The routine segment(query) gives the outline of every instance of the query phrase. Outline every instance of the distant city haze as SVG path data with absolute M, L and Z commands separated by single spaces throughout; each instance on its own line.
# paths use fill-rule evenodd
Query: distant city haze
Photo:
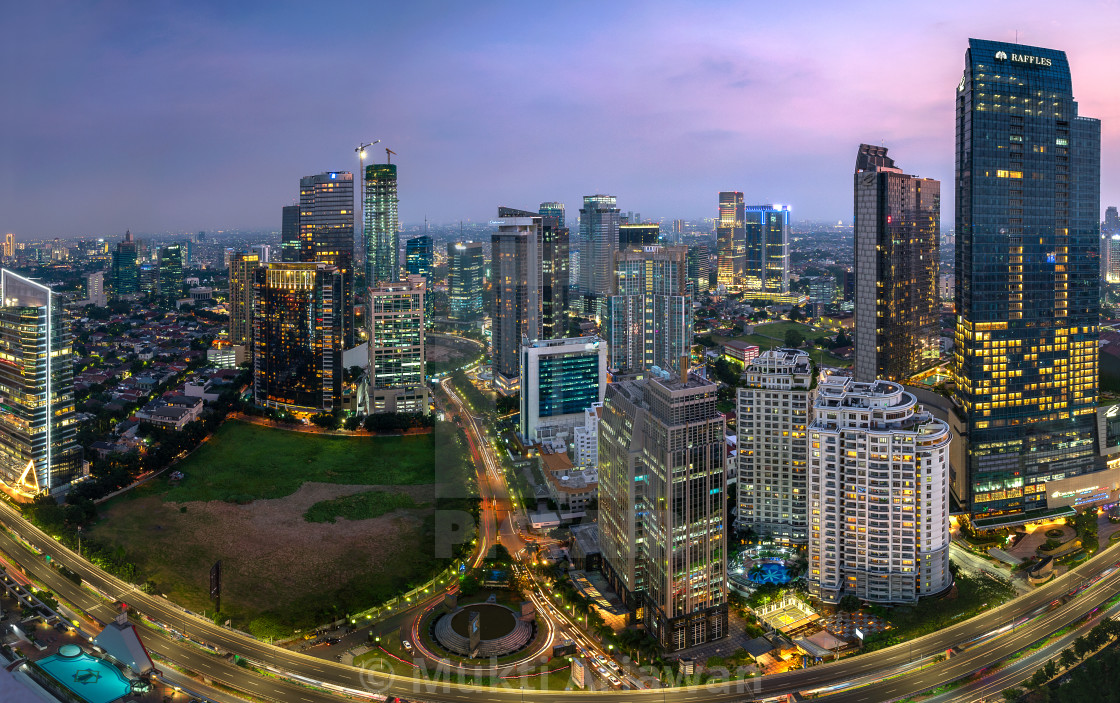
M 1102 206 L 1120 199 L 1117 123 L 1120 118 L 1116 2 L 1087 2 L 1060 12 L 1053 2 L 833 3 L 379 3 L 287 4 L 194 2 L 175 5 L 15 3 L 5 8 L 0 120 L 0 230 L 21 239 L 228 228 L 280 230 L 281 206 L 297 203 L 300 177 L 332 170 L 359 171 L 354 146 L 380 138 L 365 163 L 384 162 L 386 146 L 397 154 L 401 222 L 487 221 L 499 204 L 534 210 L 542 200 L 566 202 L 572 226 L 583 194 L 615 194 L 620 209 L 655 219 L 715 217 L 719 190 L 742 190 L 746 204 L 792 204 L 793 219 L 851 220 L 853 155 L 860 143 L 885 144 L 909 173 L 942 180 L 942 222 L 953 222 L 954 97 L 969 36 L 1021 43 L 1067 51 L 1081 113 L 1102 119 Z

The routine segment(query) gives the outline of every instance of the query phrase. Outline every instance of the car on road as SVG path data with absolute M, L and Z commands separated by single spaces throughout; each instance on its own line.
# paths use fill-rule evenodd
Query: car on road
M 596 669 L 598 673 L 605 678 L 608 678 L 611 674 L 604 666 L 600 666 Z
M 412 648 L 412 647 L 411 643 L 407 640 L 402 640 L 402 644 L 405 649 L 411 652 Z
M 608 679 L 612 685 L 619 686 L 621 685 L 621 682 L 619 678 L 613 675 L 612 675 L 608 677 Z

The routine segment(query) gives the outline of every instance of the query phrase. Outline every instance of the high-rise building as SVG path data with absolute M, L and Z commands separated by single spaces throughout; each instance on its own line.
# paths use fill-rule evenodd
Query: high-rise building
M 854 240 L 856 285 L 855 312 L 855 378 L 863 381 L 882 379 L 904 382 L 919 371 L 937 362 L 940 354 L 940 305 L 937 291 L 940 229 L 940 184 L 937 180 L 918 178 L 903 173 L 887 155 L 887 147 L 861 144 L 858 150 L 854 178 Z
M 282 410 L 299 415 L 312 415 L 339 407 L 342 397 L 342 325 L 343 275 L 336 267 L 316 262 L 272 263 L 255 269 L 253 299 L 254 397 L 258 405 Z
M 785 294 L 789 292 L 789 245 L 790 205 L 760 205 L 746 207 L 744 211 L 745 253 L 744 286 L 747 290 L 771 294 Z
M 680 369 L 683 363 L 686 368 L 691 350 L 693 324 L 692 297 L 688 290 L 687 267 L 687 247 L 648 246 L 641 249 L 629 249 L 616 252 L 614 290 L 606 300 L 605 313 L 601 328 L 607 343 L 610 369 L 622 373 L 633 373 L 656 366 L 665 369 Z
M 295 205 L 283 206 L 282 213 L 281 246 L 281 261 L 289 263 L 301 261 L 301 253 L 302 245 L 300 241 L 300 205 Z
M 659 244 L 660 228 L 658 224 L 642 223 L 627 223 L 619 225 L 619 235 L 618 248 L 622 249 L 655 245 Z
M 366 256 L 365 270 L 367 285 L 400 280 L 398 203 L 397 180 L 397 164 L 382 164 L 372 164 L 366 167 L 364 190 L 364 241 Z
M 160 271 L 158 262 L 154 261 L 145 261 L 138 266 L 138 286 L 139 292 L 148 295 L 159 295 L 159 275 Z
M 687 264 L 687 273 L 689 292 L 694 296 L 708 293 L 710 289 L 710 255 L 707 245 L 694 245 L 688 247 Z
M 430 283 L 434 251 L 432 238 L 428 235 L 423 235 L 406 240 L 406 272 L 408 276 L 417 275 L 422 276 L 426 283 Z
M 716 410 L 717 385 L 692 375 L 651 374 L 648 379 L 624 381 L 608 385 L 599 430 L 599 532 L 604 574 L 629 609 L 641 609 L 646 630 L 671 652 L 724 637 L 727 633 L 727 552 L 724 535 L 726 522 L 726 453 L 724 416 Z
M 905 603 L 942 592 L 953 584 L 949 568 L 949 426 L 918 406 L 915 397 L 896 383 L 887 381 L 856 382 L 847 376 L 822 375 L 816 390 L 814 417 L 808 428 L 812 450 L 809 454 L 809 581 L 811 594 L 827 603 L 836 603 L 849 594 L 871 603 Z
M 679 244 L 683 243 L 684 225 L 684 221 L 681 219 L 675 219 L 673 223 L 674 244 Z
M 1109 235 L 1108 240 L 1106 269 L 1105 278 L 1108 283 L 1120 283 L 1120 233 Z
M 268 244 L 257 244 L 250 246 L 249 251 L 257 255 L 260 263 L 264 264 L 272 262 L 271 249 L 273 248 Z
M 737 406 L 737 432 L 738 440 L 737 465 L 738 513 L 736 525 L 739 529 L 750 529 L 759 537 L 782 544 L 805 544 L 808 539 L 808 492 L 807 479 L 808 443 L 807 426 L 811 416 L 813 369 L 808 352 L 788 349 L 773 349 L 762 353 L 751 361 L 745 372 L 745 386 L 738 389 Z
M 1120 238 L 1120 215 L 1116 206 L 1107 206 L 1105 213 L 1105 217 L 1101 230 L 1101 276 L 1109 283 L 1120 283 L 1120 266 L 1113 267 L 1113 260 L 1120 262 L 1120 251 L 1117 251 L 1117 245 Z
M 563 205 L 558 203 L 542 203 L 541 211 L 542 225 L 542 338 L 549 339 L 564 337 L 567 332 L 570 300 L 569 269 L 569 229 L 563 225 Z M 546 209 L 545 205 L 560 206 Z M 559 215 L 554 214 L 559 210 Z
M 612 292 L 613 260 L 619 238 L 620 215 L 615 196 L 598 194 L 583 197 L 583 206 L 580 210 L 580 278 L 579 291 L 584 300 L 584 313 L 593 316 L 601 315 L 601 300 Z
M 482 244 L 474 242 L 458 242 L 447 245 L 448 269 L 448 317 L 452 320 L 469 322 L 479 320 L 483 317 L 484 257 Z
M 575 427 L 583 424 L 587 409 L 602 401 L 606 389 L 607 369 L 606 346 L 600 338 L 593 336 L 551 340 L 532 340 L 522 345 L 520 430 L 522 437 L 531 443 L 553 439 L 563 434 L 571 436 Z
M 511 395 L 518 391 L 520 382 L 521 341 L 540 339 L 542 334 L 542 219 L 539 214 L 500 206 L 498 216 L 498 231 L 492 235 L 491 252 L 494 299 L 491 325 L 494 387 L 500 394 Z
M 541 202 L 539 209 L 539 214 L 544 218 L 555 218 L 557 227 L 563 228 L 567 228 L 565 210 L 565 204 L 558 202 Z
M 98 307 L 104 307 L 107 303 L 107 299 L 104 281 L 105 271 L 88 272 L 85 277 L 86 281 L 86 303 L 94 305 Z
M 238 252 L 231 256 L 228 279 L 229 283 L 229 342 L 236 346 L 249 346 L 252 342 L 252 332 L 253 294 L 256 269 L 263 264 L 258 254 Z
M 740 290 L 744 284 L 746 254 L 745 212 L 743 194 L 735 191 L 719 192 L 717 228 L 717 283 L 729 290 Z
M 321 174 L 300 178 L 300 213 L 299 226 L 301 249 L 300 261 L 325 263 L 338 269 L 343 284 L 340 311 L 342 318 L 342 342 L 347 349 L 354 345 L 354 211 L 353 173 L 347 172 L 326 172 Z M 367 203 L 367 219 L 370 211 Z
M 114 297 L 134 294 L 139 291 L 139 276 L 137 256 L 138 252 L 137 244 L 133 239 L 130 231 L 126 231 L 124 240 L 118 243 L 111 256 L 111 275 Z
M 11 490 L 27 495 L 59 491 L 79 476 L 82 466 L 82 449 L 77 445 L 73 377 L 74 361 L 70 321 L 62 298 L 43 285 L 5 269 L 0 272 L 0 354 L 6 363 L 0 364 L 0 386 L 3 390 L 3 411 L 0 415 L 0 480 Z
M 955 467 L 954 492 L 983 527 L 1025 521 L 1030 513 L 1048 508 L 1048 495 L 1062 493 L 1046 484 L 1094 471 L 1099 337 L 1099 230 L 1100 120 L 1079 116 L 1064 51 L 970 38 L 962 80 L 956 92 L 956 322 L 953 371 L 956 401 L 964 413 L 968 445 L 967 462 Z
M 157 289 L 159 297 L 172 303 L 183 296 L 183 254 L 182 247 L 178 244 L 173 244 L 160 248 L 158 266 L 158 282 Z
M 426 283 L 422 274 L 410 275 L 403 281 L 380 284 L 369 289 L 369 412 L 428 412 L 428 394 L 425 380 L 424 319 L 424 300 Z

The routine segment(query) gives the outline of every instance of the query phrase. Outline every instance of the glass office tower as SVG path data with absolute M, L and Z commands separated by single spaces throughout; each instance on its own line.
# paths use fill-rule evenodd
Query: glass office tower
M 954 364 L 955 396 L 966 417 L 968 448 L 967 467 L 957 467 L 955 491 L 975 517 L 1013 516 L 1047 508 L 1046 483 L 1095 470 L 1095 412 L 1098 378 L 1100 121 L 1079 116 L 1065 52 L 971 38 L 966 55 L 964 74 L 956 91 L 956 318 Z
M 138 247 L 132 236 L 130 231 L 126 231 L 125 239 L 117 244 L 111 258 L 111 274 L 114 297 L 138 293 L 139 289 Z
M 406 269 L 407 275 L 422 275 L 426 282 L 430 282 L 433 259 L 433 241 L 430 235 L 422 235 L 406 241 Z
M 4 269 L 0 274 L 0 360 L 0 392 L 4 396 L 0 408 L 0 480 L 12 491 L 25 495 L 56 492 L 78 477 L 82 467 L 82 449 L 77 443 L 73 381 L 73 351 L 70 320 L 62 299 L 48 287 Z
M 300 209 L 298 205 L 291 205 L 282 207 L 281 252 L 281 262 L 299 262 L 301 246 L 299 238 Z
M 598 194 L 584 197 L 584 206 L 580 210 L 580 271 L 579 290 L 584 299 L 584 313 L 590 316 L 601 315 L 601 300 L 611 293 L 614 256 L 619 238 L 620 215 L 615 196 Z
M 788 246 L 790 217 L 790 207 L 781 205 L 746 206 L 744 214 L 745 247 L 744 286 L 747 290 L 778 294 L 789 293 L 789 250 Z
M 639 248 L 643 246 L 657 245 L 659 243 L 660 231 L 659 225 L 647 223 L 626 223 L 619 226 L 619 249 L 634 248 Z
M 743 193 L 734 191 L 719 193 L 717 230 L 717 283 L 729 290 L 739 290 L 743 284 L 746 247 L 744 223 L 745 215 Z
M 452 320 L 469 322 L 481 319 L 484 313 L 483 305 L 484 265 L 483 244 L 475 242 L 458 242 L 447 245 L 448 267 L 448 317 Z
M 327 172 L 300 179 L 300 206 L 299 229 L 302 262 L 321 262 L 337 268 L 342 277 L 343 290 L 341 300 L 343 342 L 346 348 L 352 347 L 354 340 L 354 249 L 353 174 L 349 172 Z
M 365 273 L 367 285 L 372 286 L 379 283 L 397 281 L 400 276 L 398 217 L 397 170 L 396 164 L 372 164 L 366 167 L 364 190 L 364 243 L 366 251 Z
M 158 290 L 159 296 L 172 305 L 183 295 L 183 254 L 182 247 L 178 244 L 173 244 L 160 249 L 158 267 Z
M 554 339 L 563 337 L 567 334 L 569 304 L 570 300 L 569 267 L 570 233 L 568 228 L 563 225 L 563 207 L 560 203 L 559 214 L 556 208 L 544 208 L 550 203 L 543 203 L 541 208 L 542 226 L 542 339 Z
M 504 395 L 514 395 L 520 387 L 520 352 L 522 341 L 540 339 L 542 334 L 542 307 L 541 303 L 543 232 L 542 219 L 540 214 L 499 206 L 498 231 L 492 234 L 491 249 L 494 296 L 491 319 L 494 389 Z

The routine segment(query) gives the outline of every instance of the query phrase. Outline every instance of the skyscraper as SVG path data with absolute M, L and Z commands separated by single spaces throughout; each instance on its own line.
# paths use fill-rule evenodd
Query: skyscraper
M 689 292 L 695 296 L 708 293 L 710 289 L 710 255 L 707 245 L 688 246 L 687 265 L 687 273 L 689 288 Z
M 1101 276 L 1109 283 L 1115 283 L 1120 282 L 1120 267 L 1113 267 L 1112 263 L 1114 259 L 1120 262 L 1120 251 L 1116 251 L 1117 247 L 1117 241 L 1120 237 L 1120 215 L 1116 206 L 1107 206 L 1101 232 Z
M 447 244 L 448 268 L 448 316 L 451 320 L 467 322 L 477 321 L 483 317 L 483 287 L 484 283 L 483 264 L 483 244 L 474 242 Z
M 73 352 L 70 320 L 62 298 L 45 286 L 4 269 L 0 273 L 0 353 L 5 363 L 0 364 L 0 386 L 4 394 L 3 411 L 0 415 L 0 481 L 14 491 L 28 495 L 58 491 L 78 477 L 82 467 L 82 451 L 76 440 L 76 429 L 73 381 Z
M 619 226 L 619 249 L 656 245 L 659 243 L 660 229 L 658 224 L 626 223 Z
M 790 206 L 778 205 L 746 206 L 744 211 L 745 253 L 744 286 L 747 290 L 771 294 L 785 294 L 789 292 L 789 252 L 788 248 L 790 217 Z
M 433 242 L 430 235 L 422 235 L 406 241 L 406 272 L 408 276 L 417 275 L 422 276 L 426 283 L 430 282 L 431 273 L 433 264 Z
M 354 248 L 353 175 L 349 172 L 326 172 L 321 174 L 300 178 L 300 208 L 299 227 L 302 262 L 320 262 L 335 267 L 341 276 L 343 288 L 339 311 L 342 317 L 342 342 L 347 349 L 354 345 Z
M 940 182 L 904 174 L 887 155 L 886 147 L 863 144 L 858 149 L 854 179 L 854 234 L 856 283 L 855 302 L 855 378 L 864 382 L 879 378 L 902 383 L 924 368 L 937 362 L 940 352 L 940 333 L 938 283 L 940 223 Z
M 688 292 L 687 267 L 687 247 L 648 246 L 641 249 L 627 249 L 615 253 L 615 279 L 612 294 L 606 299 L 605 314 L 601 327 L 607 342 L 610 368 L 621 373 L 633 373 L 656 366 L 665 369 L 681 369 L 682 361 L 686 368 L 691 350 L 693 324 L 692 297 Z
M 599 530 L 604 574 L 629 608 L 642 610 L 646 630 L 671 652 L 724 637 L 727 633 L 727 552 L 724 536 L 726 516 L 725 425 L 723 415 L 716 410 L 717 386 L 696 376 L 653 374 L 647 379 L 609 384 L 599 428 Z
M 158 296 L 172 304 L 183 295 L 183 254 L 182 247 L 178 244 L 173 244 L 160 248 L 158 267 Z
M 231 256 L 229 271 L 229 342 L 233 345 L 250 345 L 252 340 L 252 330 L 253 294 L 256 269 L 263 263 L 258 254 L 239 252 Z
M 15 249 L 14 244 L 14 233 L 7 233 L 5 236 L 3 255 L 7 258 L 13 258 Z
M 302 415 L 309 415 L 332 410 L 340 404 L 342 395 L 342 325 L 343 275 L 337 268 L 323 263 L 301 262 L 297 263 L 272 263 L 255 269 L 253 298 L 254 396 L 258 405 Z
M 544 218 L 550 217 L 555 219 L 558 227 L 563 228 L 567 227 L 565 211 L 565 204 L 558 202 L 541 202 L 539 209 L 539 214 Z
M 746 244 L 744 200 L 741 192 L 719 192 L 717 230 L 717 283 L 729 290 L 740 290 L 744 283 L 746 260 Z
M 956 400 L 966 417 L 968 462 L 955 472 L 955 491 L 975 517 L 1002 518 L 976 523 L 983 526 L 1026 520 L 1028 513 L 1048 508 L 1049 483 L 1095 470 L 1095 411 L 1098 381 L 1100 120 L 1079 116 L 1064 51 L 970 38 L 963 77 L 956 92 L 956 323 L 953 374 Z
M 300 205 L 290 205 L 282 207 L 281 252 L 281 261 L 289 263 L 301 261 L 300 222 Z
M 425 281 L 423 275 L 408 275 L 407 280 L 377 285 L 369 289 L 369 412 L 409 412 L 428 413 L 428 396 L 425 382 L 424 311 Z
M 118 243 L 111 256 L 111 275 L 114 297 L 138 293 L 139 289 L 139 275 L 137 259 L 138 249 L 130 231 L 126 231 L 124 240 Z
M 541 208 L 542 226 L 542 339 L 554 339 L 563 337 L 567 334 L 570 298 L 569 271 L 569 229 L 563 225 L 563 205 L 558 203 L 543 203 Z M 560 207 L 545 208 L 546 204 Z M 555 213 L 558 209 L 560 215 L 544 213 Z
M 523 339 L 532 340 L 542 338 L 542 217 L 535 213 L 500 206 L 498 216 L 498 231 L 492 235 L 491 253 L 492 263 L 492 283 L 494 290 L 494 307 L 491 318 L 494 387 L 500 394 L 511 395 L 518 391 L 520 383 L 520 352 Z
M 615 196 L 598 194 L 584 197 L 583 206 L 580 211 L 580 293 L 584 299 L 584 313 L 595 317 L 601 314 L 601 300 L 611 292 L 612 282 L 613 256 L 617 249 L 620 221 L 620 215 Z
M 736 525 L 741 529 L 750 528 L 758 537 L 785 544 L 805 544 L 808 538 L 808 512 L 807 467 L 809 443 L 806 430 L 811 414 L 813 369 L 808 352 L 788 349 L 775 349 L 764 352 L 750 362 L 745 374 L 745 386 L 738 389 L 737 406 L 738 451 L 736 457 L 739 510 Z
M 892 381 L 855 382 L 846 376 L 821 376 L 816 393 L 814 418 L 808 428 L 812 450 L 809 454 L 809 591 L 824 602 L 835 604 L 848 594 L 873 603 L 915 602 L 919 597 L 940 593 L 953 585 L 949 567 L 949 426 L 919 407 L 914 396 Z
M 550 340 L 532 340 L 522 345 L 520 430 L 522 437 L 532 443 L 555 438 L 561 433 L 567 433 L 569 437 L 576 426 L 584 423 L 585 411 L 593 405 L 602 402 L 606 387 L 607 369 L 606 347 L 600 338 L 592 336 Z
M 366 167 L 363 204 L 365 221 L 363 238 L 366 252 L 365 270 L 367 285 L 372 286 L 379 283 L 396 281 L 400 279 L 397 176 L 397 164 L 372 164 Z

